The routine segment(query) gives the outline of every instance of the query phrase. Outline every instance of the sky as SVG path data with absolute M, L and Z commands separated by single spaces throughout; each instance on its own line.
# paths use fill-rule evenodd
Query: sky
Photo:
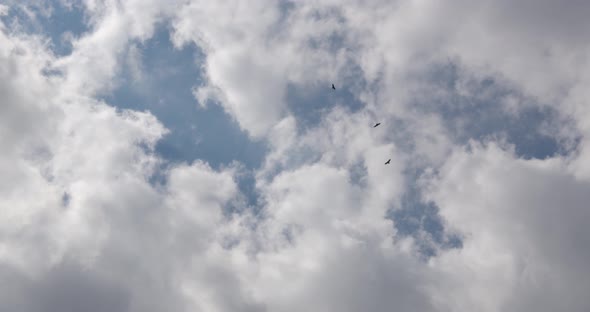
M 589 311 L 590 273 L 590 144 L 590 41 L 588 37 L 590 5 L 587 1 L 509 0 L 452 1 L 416 0 L 365 1 L 353 0 L 216 0 L 0 0 L 0 303 L 0 311 L 42 312 L 271 311 L 367 311 L 486 312 Z

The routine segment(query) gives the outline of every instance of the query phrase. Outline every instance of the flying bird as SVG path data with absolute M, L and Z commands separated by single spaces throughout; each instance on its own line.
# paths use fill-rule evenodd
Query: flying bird
M 335 87 L 333 83 L 332 85 L 332 89 L 335 90 L 337 89 Z
M 387 159 L 389 160 L 384 164 L 386 165 L 390 164 L 391 159 Z
M 376 127 L 380 125 L 382 123 L 376 123 L 373 127 L 375 128 Z

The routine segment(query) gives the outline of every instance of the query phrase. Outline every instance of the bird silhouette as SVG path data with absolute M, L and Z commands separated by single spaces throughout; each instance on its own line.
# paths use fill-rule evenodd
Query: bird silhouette
M 337 89 L 335 87 L 333 83 L 332 85 L 332 89 L 335 90 Z
M 390 159 L 384 164 L 386 165 L 390 164 L 391 159 Z
M 380 125 L 382 123 L 376 123 L 373 127 L 375 128 L 376 127 Z

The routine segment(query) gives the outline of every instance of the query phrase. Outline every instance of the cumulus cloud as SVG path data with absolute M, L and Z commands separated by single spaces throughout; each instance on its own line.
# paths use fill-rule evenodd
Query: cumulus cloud
M 214 87 L 221 91 L 223 96 L 214 96 L 214 100 L 220 101 L 223 106 L 249 134 L 257 138 L 268 134 L 270 128 L 288 114 L 286 102 L 286 89 L 289 84 L 294 83 L 316 87 L 321 83 L 323 88 L 330 87 L 328 81 L 333 81 L 346 64 L 347 56 L 343 49 L 331 49 L 326 41 L 344 36 L 343 23 L 337 11 L 326 8 L 315 9 L 307 3 L 271 1 L 258 1 L 246 4 L 236 1 L 225 1 L 213 3 L 202 1 L 191 1 L 182 7 L 173 20 L 175 44 L 180 45 L 192 42 L 204 49 L 207 55 L 203 65 L 207 80 L 204 91 Z
M 566 162 L 557 158 L 543 161 L 517 159 L 510 153 L 493 144 L 487 146 L 471 145 L 471 151 L 457 149 L 442 168 L 438 178 L 432 185 L 430 196 L 439 206 L 442 215 L 451 225 L 465 235 L 463 248 L 446 254 L 432 261 L 434 266 L 452 274 L 448 288 L 453 310 L 476 308 L 485 311 L 546 311 L 558 309 L 582 311 L 588 307 L 584 290 L 588 288 L 588 277 L 584 267 L 590 256 L 582 240 L 588 235 L 586 222 L 589 212 L 585 204 L 588 181 L 578 179 L 568 171 Z
M 86 15 L 87 31 L 72 39 L 72 53 L 56 57 L 47 38 L 11 22 L 13 2 L 0 6 L 0 263 L 0 310 L 15 311 L 324 311 L 586 311 L 590 277 L 585 270 L 590 254 L 584 239 L 588 234 L 587 192 L 590 174 L 588 132 L 586 15 L 590 7 L 581 1 L 565 6 L 546 1 L 460 1 L 444 4 L 434 1 L 217 1 L 85 1 L 78 3 Z M 156 144 L 169 132 L 152 113 L 118 109 L 100 98 L 116 88 L 125 65 L 139 78 L 143 73 L 141 44 L 163 25 L 168 27 L 176 48 L 193 43 L 202 51 L 203 84 L 194 86 L 195 101 L 185 105 L 219 105 L 251 138 L 267 142 L 269 150 L 260 168 L 252 168 L 257 202 L 248 204 L 238 181 L 243 170 L 238 162 L 211 169 L 207 159 L 172 164 L 154 152 Z M 417 192 L 416 200 L 434 205 L 444 231 L 458 233 L 463 243 L 455 248 L 437 245 L 432 255 L 422 255 L 419 246 L 428 235 L 401 235 L 396 229 L 401 221 L 392 216 L 410 190 Z M 329 108 L 320 112 L 319 122 L 303 128 L 306 116 L 295 113 L 289 91 L 330 95 L 309 100 Z M 546 157 L 518 154 L 521 134 L 549 137 L 560 147 Z M 528 122 L 530 113 L 539 112 L 535 125 L 507 131 L 506 125 Z M 45 15 L 54 14 L 49 3 L 31 1 L 19 8 L 42 7 Z M 345 102 L 358 101 L 361 107 L 353 111 Z M 331 83 L 339 85 L 337 93 L 329 89 Z

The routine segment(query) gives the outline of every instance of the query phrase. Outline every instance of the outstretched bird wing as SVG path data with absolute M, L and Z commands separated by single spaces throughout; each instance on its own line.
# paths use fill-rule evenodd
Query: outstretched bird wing
M 387 159 L 389 160 L 384 164 L 388 165 L 386 164 L 390 164 L 391 159 Z
M 379 126 L 381 123 L 377 123 L 373 126 L 375 127 Z

